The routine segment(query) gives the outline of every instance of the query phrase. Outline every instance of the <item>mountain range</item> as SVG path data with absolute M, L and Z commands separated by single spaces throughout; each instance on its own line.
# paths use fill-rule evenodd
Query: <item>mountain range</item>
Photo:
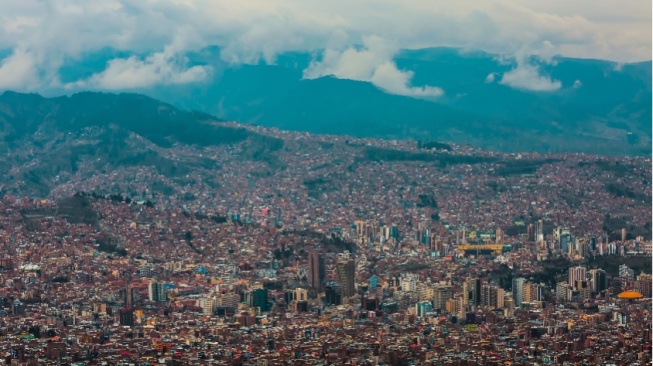
M 482 148 L 508 152 L 578 152 L 608 155 L 649 155 L 651 150 L 651 62 L 620 64 L 608 61 L 555 57 L 545 62 L 535 56 L 519 62 L 496 55 L 450 48 L 437 48 L 400 51 L 393 60 L 398 69 L 410 73 L 412 87 L 436 86 L 445 92 L 438 98 L 418 98 L 392 94 L 366 81 L 349 80 L 328 75 L 312 79 L 304 78 L 304 73 L 316 59 L 310 53 L 288 53 L 280 55 L 274 64 L 232 65 L 220 60 L 220 48 L 208 48 L 187 56 L 190 65 L 207 65 L 213 71 L 207 81 L 181 85 L 163 85 L 134 91 L 162 100 L 182 109 L 201 111 L 219 118 L 291 130 L 390 139 L 436 140 L 471 144 Z M 86 78 L 105 69 L 107 60 L 124 55 L 108 50 L 61 71 L 63 83 Z M 526 81 L 512 82 L 508 78 L 511 73 L 535 83 L 547 82 L 547 88 L 530 87 Z

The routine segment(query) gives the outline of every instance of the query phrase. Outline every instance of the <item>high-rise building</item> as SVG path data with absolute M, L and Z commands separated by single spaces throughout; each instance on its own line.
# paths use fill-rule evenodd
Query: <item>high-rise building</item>
M 426 314 L 432 311 L 434 307 L 430 301 L 421 301 L 416 304 L 416 311 L 417 317 L 422 317 L 426 316 Z
M 536 224 L 535 231 L 536 236 L 535 239 L 539 242 L 544 240 L 544 227 L 543 220 L 538 220 Z
M 619 266 L 619 277 L 621 277 L 625 278 L 629 281 L 632 281 L 634 278 L 634 270 L 633 270 L 626 265 L 624 264 L 623 264 Z
M 529 241 L 535 241 L 536 236 L 535 233 L 535 229 L 533 225 L 534 224 L 529 224 L 527 228 L 528 238 Z
M 591 277 L 591 282 L 592 292 L 597 294 L 607 289 L 608 285 L 607 274 L 604 270 L 600 269 L 590 269 L 589 273 Z
M 627 233 L 626 228 L 622 228 L 621 233 L 621 243 L 626 242 L 627 237 Z
M 522 302 L 530 303 L 540 301 L 542 300 L 542 288 L 539 284 L 535 283 L 531 283 L 527 282 L 523 287 Z
M 503 244 L 503 233 L 502 229 L 498 228 L 496 229 L 495 240 L 497 244 Z
M 591 236 L 589 242 L 589 251 L 591 252 L 595 252 L 597 249 L 597 244 L 596 237 Z
M 356 268 L 354 259 L 348 258 L 340 258 L 336 263 L 336 275 L 337 281 L 341 284 L 342 288 L 342 296 L 346 298 L 350 297 L 355 295 L 355 270 Z
M 163 302 L 167 301 L 167 291 L 164 283 L 157 282 L 151 281 L 148 286 L 148 295 L 150 301 L 159 302 Z
M 123 305 L 127 308 L 132 308 L 133 306 L 133 300 L 134 290 L 129 284 L 126 288 L 121 291 L 122 293 Z
M 343 293 L 342 287 L 338 282 L 330 281 L 325 287 L 325 295 L 326 295 L 325 299 L 326 305 L 342 305 L 342 301 Z
M 119 322 L 121 326 L 126 326 L 133 327 L 134 325 L 134 309 L 130 307 L 124 307 L 119 310 Z
M 483 284 L 481 292 L 481 306 L 492 308 L 498 308 L 503 307 L 504 303 L 504 299 L 505 295 L 504 290 L 495 284 Z
M 559 244 L 560 237 L 562 228 L 561 227 L 557 227 L 555 228 L 554 228 L 552 236 L 553 241 L 557 244 Z
M 379 277 L 376 275 L 372 275 L 369 280 L 369 286 L 370 290 L 374 290 L 377 288 L 379 281 Z
M 523 299 L 524 286 L 526 282 L 525 278 L 520 277 L 518 278 L 513 279 L 512 284 L 512 292 L 514 305 L 517 307 L 521 306 Z
M 12 314 L 17 315 L 24 314 L 25 312 L 25 306 L 22 302 L 18 300 L 14 300 L 11 307 L 12 313 Z
M 460 298 L 455 298 L 447 301 L 445 307 L 447 312 L 451 313 L 452 314 L 458 314 L 462 313 L 463 309 L 462 308 L 462 299 Z
M 467 308 L 471 306 L 476 306 L 480 304 L 481 286 L 481 281 L 479 278 L 475 278 L 469 277 L 463 284 L 463 306 Z
M 309 265 L 308 282 L 312 289 L 319 293 L 324 291 L 325 281 L 325 264 L 323 252 L 320 250 L 313 249 L 309 251 Z
M 453 294 L 452 286 L 446 285 L 437 285 L 434 290 L 434 301 L 433 308 L 442 310 L 446 309 L 446 305 L 447 301 L 451 299 Z
M 566 302 L 569 298 L 569 285 L 565 282 L 558 282 L 556 285 L 556 300 L 560 302 Z
M 415 274 L 404 274 L 401 278 L 401 284 L 400 282 L 401 289 L 402 291 L 411 292 L 417 291 L 419 280 L 419 276 Z
M 202 298 L 198 300 L 198 306 L 202 309 L 202 313 L 211 315 L 214 314 L 215 304 L 215 302 L 213 298 L 207 297 L 206 298 Z
M 587 280 L 576 280 L 574 286 L 574 291 L 578 291 L 580 298 L 585 299 L 587 299 L 591 298 L 591 287 Z
M 575 286 L 576 285 L 576 281 L 586 281 L 587 273 L 587 271 L 585 267 L 581 266 L 577 266 L 575 267 L 569 268 L 568 273 L 568 282 L 571 286 Z M 576 290 L 575 287 L 574 290 Z
M 562 233 L 560 237 L 560 249 L 561 253 L 565 253 L 566 254 L 570 252 L 570 235 L 563 233 Z
M 261 312 L 266 312 L 270 310 L 270 305 L 268 299 L 268 290 L 263 288 L 258 288 L 260 289 L 255 289 L 246 293 L 245 295 L 247 304 L 253 308 L 259 308 Z
M 366 225 L 365 221 L 360 220 L 356 220 L 358 221 L 355 221 L 356 235 L 359 239 L 363 238 L 363 237 L 365 234 L 365 229 Z
M 645 298 L 651 298 L 652 294 L 653 278 L 651 274 L 646 274 L 642 273 L 638 275 L 633 285 L 634 290 L 641 293 Z

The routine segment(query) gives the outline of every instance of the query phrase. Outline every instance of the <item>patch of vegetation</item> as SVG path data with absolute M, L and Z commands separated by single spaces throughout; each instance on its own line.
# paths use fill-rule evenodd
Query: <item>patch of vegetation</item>
M 335 253 L 340 253 L 346 251 L 353 253 L 357 252 L 358 246 L 354 243 L 346 241 L 334 235 L 329 236 L 312 230 L 290 230 L 279 233 L 282 235 L 297 235 L 301 237 L 305 237 L 318 240 L 318 244 L 328 252 Z
M 489 181 L 484 184 L 489 187 L 496 193 L 502 193 L 507 191 L 507 187 L 505 184 L 499 183 L 495 181 Z
M 530 277 L 533 281 L 544 283 L 551 288 L 555 288 L 556 283 L 563 280 L 568 273 L 568 269 L 575 264 L 564 258 L 560 257 L 560 258 L 551 259 L 541 262 L 543 269 L 541 272 L 531 274 Z
M 608 234 L 610 235 L 609 239 L 614 240 L 620 240 L 621 236 L 621 230 L 626 227 L 627 233 L 627 240 L 635 239 L 638 236 L 643 236 L 650 239 L 652 232 L 652 226 L 650 221 L 645 224 L 644 227 L 637 227 L 629 223 L 630 217 L 624 217 L 614 216 L 607 214 L 604 218 L 602 229 Z
M 57 202 L 57 215 L 61 216 L 69 222 L 75 224 L 79 224 L 81 223 L 91 225 L 97 225 L 100 218 L 98 213 L 92 208 L 91 203 L 88 197 L 76 196 L 62 199 Z
M 587 260 L 587 264 L 588 268 L 600 268 L 606 271 L 611 277 L 618 276 L 620 265 L 624 264 L 633 269 L 636 275 L 642 272 L 649 274 L 652 274 L 652 256 L 646 256 L 625 257 L 613 255 L 611 256 L 604 256 L 592 257 Z
M 163 182 L 159 181 L 154 181 L 150 189 L 154 192 L 160 193 L 167 196 L 167 195 L 171 195 L 175 193 L 175 189 L 172 187 Z
M 371 147 L 366 147 L 364 151 L 364 159 L 370 161 L 412 161 L 433 162 L 437 162 L 439 166 L 444 167 L 448 165 L 463 164 L 474 164 L 491 162 L 497 160 L 493 158 L 471 155 L 461 155 L 439 154 L 404 151 L 399 150 Z
M 284 141 L 278 138 L 256 134 L 250 136 L 248 140 L 244 144 L 241 152 L 241 156 L 246 159 L 265 162 L 273 166 L 280 166 L 282 165 L 276 156 L 270 154 L 282 149 L 284 145 Z
M 196 253 L 201 255 L 202 253 L 198 249 L 194 247 L 193 242 L 192 244 L 193 237 L 192 233 L 189 231 L 188 231 L 184 233 L 183 238 L 183 239 L 192 250 Z M 188 213 L 184 211 L 187 215 Z
M 318 170 L 326 168 L 331 167 L 338 164 L 339 162 L 340 161 L 336 161 L 332 162 L 329 162 L 314 166 L 309 169 L 312 171 Z
M 623 164 L 619 162 L 613 162 L 602 160 L 598 160 L 591 162 L 579 162 L 577 165 L 580 167 L 595 166 L 601 170 L 612 173 L 617 177 L 623 177 L 632 169 L 627 165 Z
M 431 267 L 426 263 L 419 263 L 410 261 L 406 263 L 399 265 L 399 269 L 402 271 L 411 272 L 415 272 L 422 271 Z
M 546 164 L 550 164 L 562 161 L 559 159 L 543 159 L 539 160 L 516 160 L 499 162 L 502 166 L 494 170 L 494 175 L 505 177 L 515 175 L 525 175 L 534 174 L 540 166 Z
M 321 177 L 316 179 L 303 181 L 303 183 L 306 187 L 308 191 L 308 195 L 313 198 L 319 199 L 321 194 L 332 191 L 336 188 L 335 187 L 331 180 Z
M 634 191 L 628 187 L 620 183 L 612 182 L 608 182 L 605 186 L 607 192 L 617 197 L 625 197 L 633 199 L 633 200 L 649 202 L 651 201 L 651 197 L 645 195 L 645 194 Z
M 96 239 L 98 246 L 98 251 L 113 254 L 120 256 L 124 256 L 128 255 L 126 249 L 119 247 L 113 243 L 113 238 L 109 237 L 110 236 L 107 236 Z
M 365 159 L 372 161 L 437 161 L 437 155 L 426 153 L 420 153 L 405 151 L 371 147 L 365 148 L 364 155 Z
M 438 207 L 437 203 L 433 195 L 421 194 L 419 196 L 419 201 L 420 201 L 417 205 L 417 207 L 428 207 L 432 208 L 437 209 Z

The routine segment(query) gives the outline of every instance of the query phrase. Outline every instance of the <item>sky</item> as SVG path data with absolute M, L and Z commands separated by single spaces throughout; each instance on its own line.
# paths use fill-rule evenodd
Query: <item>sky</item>
M 651 60 L 651 1 L 639 0 L 486 0 L 482 1 L 418 0 L 405 1 L 393 0 L 273 0 L 234 1 L 230 0 L 20 0 L 0 0 L 0 90 L 36 91 L 59 90 L 137 90 L 163 85 L 197 83 L 208 79 L 212 71 L 210 66 L 190 65 L 185 54 L 215 45 L 220 47 L 222 61 L 234 65 L 263 62 L 273 64 L 280 53 L 291 51 L 309 52 L 315 57 L 303 74 L 305 78 L 315 78 L 327 75 L 370 82 L 390 93 L 419 97 L 438 97 L 444 92 L 436 86 L 411 87 L 412 71 L 398 69 L 393 59 L 399 50 L 443 46 L 490 52 L 512 61 L 516 67 L 502 75 L 488 75 L 487 82 L 499 82 L 513 87 L 541 91 L 558 90 L 559 82 L 541 74 L 537 66 L 530 63 L 528 55 L 537 55 L 545 62 L 555 62 L 554 56 L 604 59 L 622 63 Z M 79 80 L 61 82 L 61 68 L 107 49 L 121 51 L 125 54 L 108 61 L 104 70 Z

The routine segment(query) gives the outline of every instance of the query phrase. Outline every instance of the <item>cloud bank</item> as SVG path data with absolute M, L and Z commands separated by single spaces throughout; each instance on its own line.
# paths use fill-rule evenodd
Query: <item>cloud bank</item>
M 423 97 L 436 97 L 443 92 L 434 86 L 411 86 L 412 73 L 398 68 L 391 59 L 397 50 L 442 46 L 460 47 L 502 54 L 519 60 L 522 54 L 536 55 L 547 61 L 557 54 L 572 57 L 596 58 L 624 62 L 647 60 L 651 58 L 651 2 L 636 0 L 613 1 L 605 0 L 552 1 L 526 0 L 491 0 L 480 2 L 369 0 L 354 1 L 336 0 L 326 2 L 315 0 L 240 1 L 220 0 L 70 0 L 66 1 L 0 0 L 0 60 L 0 89 L 42 91 L 51 88 L 91 88 L 104 89 L 147 88 L 155 85 L 201 82 L 212 72 L 206 67 L 189 65 L 183 55 L 213 45 L 220 46 L 222 61 L 232 64 L 267 62 L 274 63 L 277 55 L 289 51 L 313 52 L 317 57 L 305 72 L 306 78 L 329 74 L 339 77 L 368 81 L 391 93 Z M 59 72 L 63 66 L 104 49 L 123 51 L 132 56 L 110 59 L 104 69 L 87 78 L 62 85 Z M 535 90 L 551 90 L 559 87 L 555 80 L 550 80 L 532 65 L 521 63 L 513 70 L 501 76 L 500 82 L 511 86 Z
M 505 85 L 518 89 L 542 92 L 546 92 L 558 90 L 562 87 L 562 83 L 558 80 L 554 80 L 547 76 L 541 74 L 538 66 L 532 64 L 520 58 L 517 62 L 517 66 L 508 72 L 504 73 L 499 83 Z
M 341 52 L 336 50 L 330 49 L 325 50 L 321 61 L 313 61 L 304 72 L 304 78 L 312 79 L 328 75 L 332 75 L 338 78 L 370 82 L 389 93 L 413 97 L 438 97 L 443 94 L 443 90 L 435 86 L 412 87 L 410 83 L 413 75 L 412 71 L 403 71 L 398 69 L 392 58 L 397 50 L 377 35 L 363 38 L 363 49 L 358 49 L 351 47 Z

